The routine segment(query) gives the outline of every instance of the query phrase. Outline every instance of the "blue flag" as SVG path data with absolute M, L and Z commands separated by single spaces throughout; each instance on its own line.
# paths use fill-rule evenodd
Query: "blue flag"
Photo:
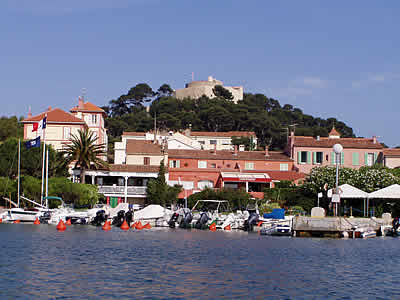
M 25 142 L 25 145 L 28 150 L 29 149 L 35 147 L 40 147 L 40 136 L 39 136 L 36 138 Z

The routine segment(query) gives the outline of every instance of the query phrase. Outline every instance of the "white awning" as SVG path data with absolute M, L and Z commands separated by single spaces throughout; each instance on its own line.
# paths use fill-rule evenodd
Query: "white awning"
M 344 184 L 339 186 L 339 194 L 341 198 L 366 198 L 368 197 L 368 193 L 361 190 L 348 184 Z M 329 189 L 328 192 L 328 198 L 331 198 L 334 189 Z M 318 194 L 319 199 L 320 198 L 322 198 L 322 192 Z
M 269 175 L 265 173 L 247 173 L 227 172 L 221 172 L 221 176 L 223 181 L 226 182 L 271 182 L 271 179 Z
M 371 193 L 369 194 L 369 198 L 383 198 L 400 199 L 400 185 L 396 184 L 394 184 L 392 185 L 387 187 Z

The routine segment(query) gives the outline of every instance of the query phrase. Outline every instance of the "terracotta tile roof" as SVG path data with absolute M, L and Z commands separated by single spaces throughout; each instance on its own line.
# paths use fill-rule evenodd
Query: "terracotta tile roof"
M 256 134 L 253 132 L 242 131 L 238 131 L 218 132 L 206 132 L 196 131 L 192 131 L 190 134 L 190 136 L 197 136 L 216 137 L 234 137 L 232 136 L 239 137 L 249 137 L 251 136 L 256 137 Z
M 369 149 L 383 149 L 383 146 L 378 142 L 374 143 L 374 139 L 362 138 L 333 138 L 321 137 L 319 141 L 316 138 L 307 136 L 296 136 L 291 138 L 294 139 L 294 146 L 299 147 L 311 147 L 328 148 L 332 148 L 334 144 L 340 143 L 344 148 Z
M 277 180 L 282 181 L 284 180 L 293 181 L 305 178 L 307 176 L 303 173 L 292 171 L 266 171 L 266 173 L 270 176 L 272 180 Z
M 28 118 L 22 121 L 22 123 L 32 123 L 37 122 L 43 119 L 47 112 L 47 123 L 70 123 L 81 124 L 85 124 L 85 122 L 69 113 L 62 110 L 63 109 L 56 108 L 49 111 L 41 113 L 41 114 Z
M 127 140 L 126 151 L 126 155 L 133 154 L 137 154 L 156 155 L 162 155 L 161 149 L 161 145 L 155 144 L 151 141 L 139 140 L 130 139 L 132 140 Z
M 333 127 L 329 134 L 329 136 L 340 136 L 340 133 Z
M 225 150 L 219 150 L 214 154 L 214 150 L 189 150 L 173 149 L 169 149 L 168 154 L 169 158 L 184 158 L 203 159 L 214 160 L 212 159 L 221 160 L 252 160 L 275 161 L 292 161 L 287 155 L 282 152 L 277 152 L 269 151 L 269 156 L 265 156 L 265 151 L 238 151 L 236 156 L 233 151 Z
M 400 148 L 387 148 L 383 150 L 384 157 L 385 156 L 400 156 Z
M 79 106 L 76 106 L 71 109 L 70 112 L 79 112 L 77 111 L 84 112 L 96 112 L 105 113 L 105 111 L 99 107 L 89 102 L 85 102 L 83 105 L 83 108 L 79 108 Z
M 118 172 L 139 172 L 143 173 L 147 172 L 154 173 L 158 173 L 159 171 L 159 166 L 145 165 L 136 165 L 118 164 L 113 164 L 109 165 L 109 171 Z
M 144 136 L 147 134 L 144 132 L 123 132 L 122 136 Z

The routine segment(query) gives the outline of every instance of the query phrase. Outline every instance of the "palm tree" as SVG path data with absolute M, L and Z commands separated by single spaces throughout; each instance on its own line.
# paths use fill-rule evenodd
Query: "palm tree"
M 100 157 L 106 155 L 105 146 L 104 144 L 96 144 L 97 138 L 93 133 L 86 128 L 83 130 L 78 130 L 78 135 L 72 135 L 70 139 L 71 143 L 66 146 L 66 147 L 62 152 L 65 158 L 65 166 L 75 162 L 75 168 L 79 166 L 80 170 L 80 179 L 81 183 L 85 183 L 85 171 L 91 167 L 93 167 L 97 169 L 101 167 L 106 167 L 109 165 Z

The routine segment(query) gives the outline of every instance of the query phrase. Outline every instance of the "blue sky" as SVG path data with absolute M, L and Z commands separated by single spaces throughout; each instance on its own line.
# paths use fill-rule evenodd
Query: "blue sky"
M 137 83 L 146 82 L 155 90 L 163 83 L 169 83 L 175 90 L 191 80 L 192 71 L 196 80 L 205 80 L 210 74 L 228 85 L 243 85 L 246 92 L 261 93 L 279 100 L 281 104 L 289 103 L 316 117 L 335 117 L 353 128 L 357 136 L 371 137 L 375 135 L 389 146 L 400 146 L 400 138 L 397 132 L 400 108 L 398 97 L 400 90 L 400 40 L 398 32 L 400 25 L 400 1 L 217 1 L 133 0 L 68 0 L 1 0 L 0 5 L 0 89 L 2 108 L 0 115 L 26 115 L 30 105 L 34 114 L 41 112 L 50 106 L 67 110 L 76 104 L 82 88 L 86 88 L 86 99 L 100 106 L 126 92 Z

